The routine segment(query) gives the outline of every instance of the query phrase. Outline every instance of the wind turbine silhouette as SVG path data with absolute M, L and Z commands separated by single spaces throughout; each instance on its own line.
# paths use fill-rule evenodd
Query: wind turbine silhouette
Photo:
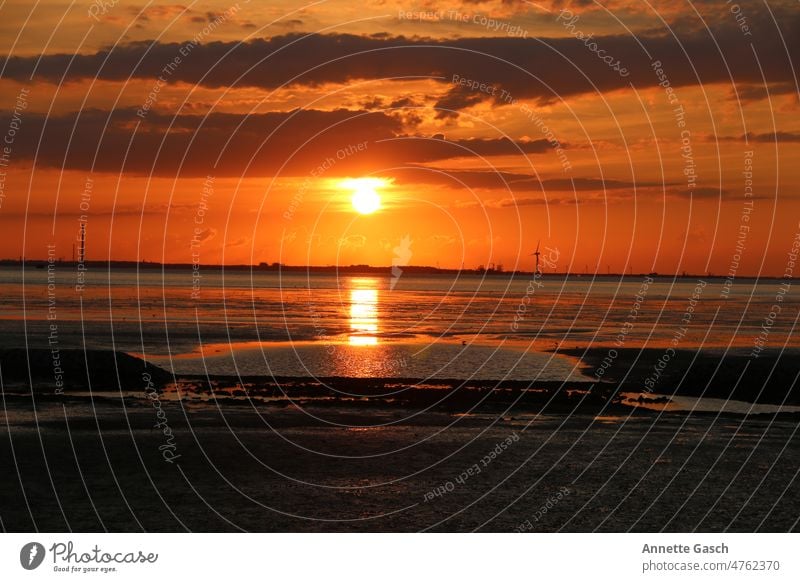
M 535 252 L 530 255 L 536 257 L 536 261 L 535 274 L 539 274 L 541 273 L 540 268 L 540 250 L 539 252 L 540 245 L 540 241 L 541 240 L 537 241 L 537 246 Z

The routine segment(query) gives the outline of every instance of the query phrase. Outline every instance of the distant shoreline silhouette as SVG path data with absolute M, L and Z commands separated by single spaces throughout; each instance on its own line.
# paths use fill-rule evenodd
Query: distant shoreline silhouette
M 407 265 L 402 268 L 404 274 L 412 274 L 500 276 L 510 277 L 515 276 L 563 277 L 605 279 L 633 278 L 638 279 L 647 276 L 665 279 L 726 279 L 729 275 L 709 273 L 704 274 L 684 272 L 678 274 L 651 272 L 632 273 L 579 271 L 571 272 L 556 271 L 552 272 L 543 271 L 537 274 L 532 270 L 508 270 L 493 268 L 444 268 L 422 265 Z M 238 271 L 279 272 L 341 273 L 350 274 L 392 275 L 392 266 L 375 266 L 364 264 L 336 265 L 291 265 L 279 263 L 262 263 L 256 264 L 200 264 L 199 268 L 209 271 L 219 270 Z M 152 261 L 130 261 L 120 260 L 104 261 L 90 260 L 83 263 L 86 268 L 103 269 L 108 267 L 120 269 L 175 270 L 190 270 L 199 266 L 191 263 L 163 263 Z M 41 269 L 46 267 L 48 259 L 0 259 L 0 267 L 21 267 Z M 738 275 L 737 280 L 783 280 L 781 275 Z M 76 261 L 58 260 L 54 264 L 64 267 L 75 267 L 80 263 Z

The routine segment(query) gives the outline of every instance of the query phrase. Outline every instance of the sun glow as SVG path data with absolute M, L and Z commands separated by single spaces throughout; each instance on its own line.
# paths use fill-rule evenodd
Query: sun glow
M 360 178 L 344 181 L 342 187 L 353 191 L 351 202 L 353 209 L 360 214 L 366 215 L 371 214 L 380 209 L 381 205 L 380 196 L 376 189 L 386 186 L 386 181 L 378 178 Z
M 351 332 L 349 339 L 349 344 L 362 346 L 371 345 L 377 345 L 378 319 L 377 315 L 378 295 L 377 289 L 371 288 L 359 288 L 350 290 L 350 322 Z

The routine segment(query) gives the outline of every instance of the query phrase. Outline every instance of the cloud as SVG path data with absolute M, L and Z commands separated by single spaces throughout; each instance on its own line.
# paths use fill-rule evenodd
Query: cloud
M 716 141 L 737 142 L 775 143 L 800 143 L 800 133 L 792 132 L 776 131 L 778 132 L 758 133 L 749 132 L 738 136 L 717 136 Z M 709 141 L 715 141 L 715 138 L 712 134 L 706 139 Z
M 458 157 L 467 157 L 480 156 L 485 157 L 530 154 L 542 154 L 551 150 L 551 145 L 546 139 L 514 141 L 507 137 L 499 138 L 480 138 L 464 139 L 449 141 L 440 134 L 431 138 L 420 136 L 397 136 L 383 143 L 384 149 L 391 151 L 391 157 L 397 160 L 398 158 L 408 163 L 430 162 Z
M 226 248 L 233 248 L 247 246 L 250 242 L 250 238 L 246 237 L 241 237 L 232 241 L 224 243 Z
M 666 193 L 668 196 L 680 198 L 692 198 L 696 200 L 714 200 L 731 201 L 738 200 L 743 201 L 744 197 L 741 190 L 721 189 L 717 187 L 697 187 L 690 191 L 685 188 L 678 189 L 674 188 L 667 189 Z M 775 196 L 770 196 L 762 194 L 757 194 L 747 197 L 751 200 L 773 200 Z
M 469 38 L 443 39 L 407 38 L 403 36 L 293 33 L 245 42 L 211 42 L 206 44 L 164 43 L 153 41 L 132 42 L 92 54 L 63 54 L 7 58 L 5 78 L 54 82 L 94 79 L 125 81 L 130 78 L 156 79 L 160 74 L 169 83 L 182 82 L 213 87 L 252 87 L 271 89 L 286 85 L 318 86 L 325 83 L 346 83 L 359 79 L 380 79 L 427 75 L 453 87 L 438 103 L 442 109 L 459 110 L 483 100 L 502 106 L 501 89 L 514 99 L 531 99 L 546 103 L 578 94 L 657 86 L 659 82 L 651 63 L 660 61 L 672 87 L 713 83 L 735 83 L 741 86 L 770 84 L 785 88 L 787 83 L 794 83 L 792 63 L 800 60 L 800 15 L 788 15 L 777 30 L 775 24 L 754 30 L 751 41 L 757 49 L 755 54 L 736 27 L 729 26 L 668 36 L 664 34 L 596 36 L 590 40 L 615 58 L 630 72 L 625 78 L 604 63 L 584 42 L 575 38 Z M 455 74 L 498 90 L 494 91 L 473 91 L 451 83 Z M 163 67 L 179 56 L 180 66 L 166 75 Z
M 196 241 L 198 243 L 204 243 L 209 241 L 216 237 L 217 233 L 216 229 L 212 228 L 205 228 L 198 233 L 193 236 L 193 241 Z
M 731 100 L 739 100 L 746 103 L 788 94 L 797 94 L 798 88 L 794 83 L 777 83 L 769 85 L 760 84 L 747 85 L 743 85 L 731 90 L 730 96 Z
M 749 141 L 772 143 L 779 142 L 788 142 L 795 143 L 800 142 L 800 134 L 796 133 L 777 131 L 777 132 L 757 134 L 752 133 L 748 133 L 747 137 Z M 742 136 L 742 141 L 744 141 L 744 136 Z
M 36 156 L 36 165 L 99 172 L 173 176 L 308 176 L 314 173 L 328 177 L 371 172 L 386 167 L 409 165 L 462 157 L 545 153 L 550 149 L 546 140 L 474 139 L 449 140 L 405 135 L 402 120 L 385 112 L 340 110 L 300 110 L 247 115 L 222 113 L 171 116 L 152 111 L 141 119 L 133 109 L 120 109 L 110 112 L 87 108 L 83 112 L 47 117 L 37 113 L 27 113 L 14 145 L 14 158 L 31 160 Z M 7 126 L 10 118 L 0 116 L 0 126 Z
M 293 29 L 301 28 L 304 24 L 303 20 L 299 19 L 290 19 L 286 20 L 279 20 L 272 25 L 280 28 Z
M 483 101 L 486 96 L 479 93 L 461 89 L 452 89 L 443 97 L 436 102 L 435 106 L 437 110 L 436 118 L 441 119 L 453 118 L 458 117 L 458 111 L 475 105 Z
M 132 7 L 128 7 L 128 12 L 132 15 L 136 16 L 138 20 L 146 21 L 155 20 L 172 20 L 176 17 L 181 16 L 189 16 L 195 12 L 186 6 L 177 4 L 172 5 L 155 5 L 142 8 Z
M 723 189 L 712 187 L 697 187 L 690 191 L 684 188 L 682 189 L 669 189 L 668 194 L 672 196 L 684 198 L 707 199 L 714 199 L 723 198 L 729 195 L 728 191 Z
M 286 162 L 288 173 L 306 173 L 327 158 L 334 157 L 339 149 L 360 141 L 371 141 L 393 135 L 400 130 L 399 121 L 383 114 L 370 112 L 298 110 L 251 115 L 224 114 L 167 116 L 152 111 L 142 120 L 133 109 L 119 109 L 110 113 L 93 108 L 80 112 L 46 118 L 40 114 L 26 113 L 23 129 L 15 140 L 15 157 L 32 159 L 35 154 L 37 165 L 115 173 L 123 172 L 144 175 L 275 175 Z M 337 165 L 341 167 L 351 166 L 359 157 L 351 156 Z M 0 125 L 8 120 L 0 118 Z
M 631 190 L 642 188 L 661 188 L 665 186 L 674 186 L 676 183 L 644 182 L 633 182 L 593 178 L 555 179 L 543 179 L 531 174 L 494 170 L 471 170 L 413 167 L 397 169 L 395 175 L 395 184 L 433 184 L 461 188 L 466 187 L 472 189 L 495 189 L 516 192 L 548 192 L 552 191 L 563 192 Z
M 518 196 L 480 200 L 458 201 L 455 205 L 460 208 L 471 208 L 478 207 L 494 209 L 513 208 L 528 206 L 581 205 L 593 204 L 600 205 L 607 205 L 631 199 L 633 186 L 622 187 L 623 182 L 617 183 L 617 188 L 612 187 L 605 189 L 601 188 L 595 189 L 589 186 L 602 181 L 590 179 L 581 179 L 572 196 L 566 196 L 560 195 L 560 188 L 551 186 L 553 181 L 543 180 L 543 195 L 538 197 Z M 728 190 L 711 187 L 697 187 L 691 193 L 685 189 L 678 188 L 671 186 L 663 187 L 646 184 L 636 184 L 640 195 L 647 195 L 654 198 L 668 197 L 673 198 L 692 198 L 696 200 L 715 200 L 721 198 L 725 200 L 730 200 L 734 194 Z M 756 199 L 766 198 L 757 195 Z

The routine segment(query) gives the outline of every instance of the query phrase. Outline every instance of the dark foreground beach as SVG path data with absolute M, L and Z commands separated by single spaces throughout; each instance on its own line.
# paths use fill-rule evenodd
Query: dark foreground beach
M 34 390 L 29 389 L 26 360 L 14 351 L 2 351 L 4 428 L 0 433 L 0 518 L 5 531 L 239 531 L 718 531 L 797 531 L 800 508 L 800 425 L 797 413 L 741 414 L 651 410 L 625 405 L 615 384 L 591 385 L 447 384 L 412 387 L 407 381 L 331 379 L 327 387 L 313 380 L 202 378 L 174 378 L 129 356 L 90 352 L 92 375 L 60 395 L 43 378 L 37 381 L 39 352 L 33 352 Z M 81 351 L 63 356 L 75 376 Z

